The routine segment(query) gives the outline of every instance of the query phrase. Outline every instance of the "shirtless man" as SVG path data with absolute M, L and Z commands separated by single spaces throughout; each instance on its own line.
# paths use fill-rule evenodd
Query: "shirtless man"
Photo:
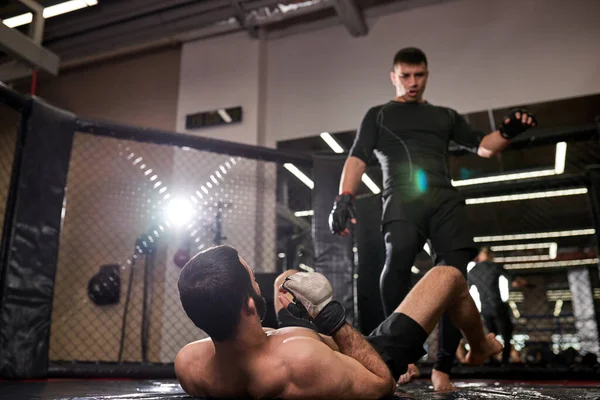
M 272 330 L 260 326 L 266 307 L 252 270 L 232 247 L 217 246 L 197 254 L 182 269 L 178 284 L 182 305 L 190 319 L 210 337 L 186 345 L 178 354 L 175 361 L 175 372 L 182 387 L 190 396 L 226 398 L 235 397 L 297 399 L 376 399 L 392 395 L 396 387 L 396 381 L 410 363 L 417 361 L 424 353 L 423 343 L 444 312 L 448 312 L 471 346 L 467 359 L 470 364 L 482 364 L 489 356 L 500 353 L 502 346 L 492 335 L 485 336 L 478 311 L 468 292 L 466 281 L 456 268 L 442 266 L 434 268 L 420 280 L 398 308 L 368 337 L 364 337 L 345 322 L 345 311 L 339 302 L 332 300 L 332 287 L 324 276 L 317 273 L 287 273 L 276 282 L 280 305 L 294 315 L 308 317 L 314 329 L 289 327 Z M 434 292 L 436 296 L 424 295 Z

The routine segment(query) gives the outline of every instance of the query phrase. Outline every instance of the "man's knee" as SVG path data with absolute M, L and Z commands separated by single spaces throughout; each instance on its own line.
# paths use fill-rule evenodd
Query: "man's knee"
M 433 275 L 433 278 L 442 282 L 446 282 L 448 285 L 457 290 L 468 290 L 467 282 L 462 272 L 458 269 L 452 266 L 436 266 L 427 273 Z

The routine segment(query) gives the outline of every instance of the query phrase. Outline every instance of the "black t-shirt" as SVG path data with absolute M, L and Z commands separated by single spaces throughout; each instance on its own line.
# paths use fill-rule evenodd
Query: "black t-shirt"
M 424 103 L 405 103 L 393 101 L 372 108 L 366 113 L 349 154 L 367 163 L 374 152 L 382 168 L 383 175 L 384 195 L 400 190 L 417 187 L 424 190 L 428 187 L 451 187 L 447 153 L 450 141 L 467 150 L 476 153 L 483 134 L 473 130 L 462 116 L 452 109 Z
M 508 273 L 501 264 L 489 261 L 483 261 L 476 264 L 468 273 L 468 286 L 475 285 L 479 293 L 482 309 L 482 313 L 493 313 L 499 310 L 503 307 L 504 303 L 501 297 L 499 286 L 499 278 L 504 275 L 510 283 L 510 277 Z

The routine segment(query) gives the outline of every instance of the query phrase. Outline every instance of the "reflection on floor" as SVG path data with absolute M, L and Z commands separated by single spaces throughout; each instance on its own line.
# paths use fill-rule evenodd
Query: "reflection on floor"
M 0 399 L 5 400 L 112 400 L 171 400 L 188 398 L 175 380 L 106 380 L 59 380 L 16 382 L 12 381 L 0 381 Z M 445 393 L 434 393 L 428 380 L 420 379 L 399 388 L 394 399 L 469 400 L 511 399 L 540 400 L 600 399 L 600 381 L 575 381 L 527 382 L 486 380 L 482 381 L 468 380 L 455 382 L 457 391 Z

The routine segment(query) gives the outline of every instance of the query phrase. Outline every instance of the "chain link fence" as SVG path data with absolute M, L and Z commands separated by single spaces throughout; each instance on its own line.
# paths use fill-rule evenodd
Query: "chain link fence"
M 543 183 L 530 186 L 507 184 L 501 192 L 497 190 L 486 192 L 485 183 L 476 193 L 467 186 L 462 187 L 467 199 L 469 219 L 478 245 L 491 249 L 494 263 L 474 263 L 469 266 L 469 280 L 472 295 L 481 311 L 486 328 L 500 335 L 501 340 L 512 340 L 512 352 L 503 361 L 518 364 L 565 367 L 580 363 L 590 366 L 596 365 L 599 353 L 598 316 L 600 295 L 598 273 L 599 260 L 590 197 L 585 183 L 563 186 L 558 179 L 567 174 L 583 174 L 586 165 L 597 163 L 600 158 L 600 143 L 595 139 L 528 148 L 505 152 L 504 160 L 519 159 L 519 166 L 530 160 L 547 160 L 547 165 L 531 165 L 531 172 L 546 177 Z M 463 164 L 455 173 L 462 171 L 464 176 L 470 169 Z M 468 176 L 463 179 L 474 179 L 478 176 Z
M 291 173 L 289 165 L 172 146 L 141 143 L 76 132 L 68 179 L 51 326 L 50 361 L 164 363 L 172 363 L 178 351 L 187 343 L 206 337 L 187 317 L 180 304 L 177 283 L 179 271 L 190 255 L 214 245 L 227 244 L 236 248 L 258 275 L 274 274 L 282 270 L 288 253 L 297 253 L 289 241 L 311 224 L 294 215 L 294 211 L 310 208 L 311 190 Z M 265 298 L 272 292 L 272 288 L 262 287 Z

